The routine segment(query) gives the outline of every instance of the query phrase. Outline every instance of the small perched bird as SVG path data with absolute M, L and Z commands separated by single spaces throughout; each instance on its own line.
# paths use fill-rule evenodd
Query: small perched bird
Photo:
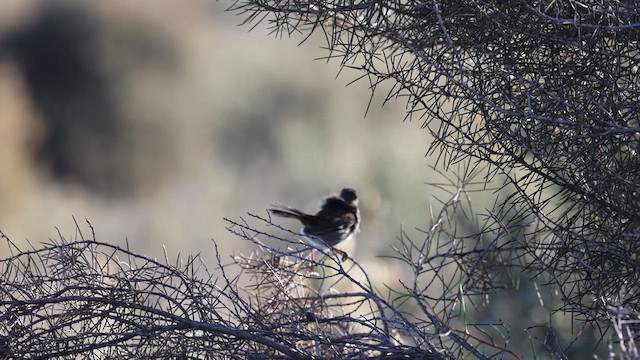
M 292 218 L 299 220 L 303 225 L 302 234 L 310 245 L 326 253 L 337 244 L 350 238 L 359 231 L 360 216 L 358 205 L 358 199 L 355 190 L 348 188 L 343 188 L 339 196 L 333 195 L 325 198 L 319 212 L 315 215 L 310 215 L 291 207 L 283 205 L 274 205 L 279 208 L 268 209 L 270 213 L 276 216 Z

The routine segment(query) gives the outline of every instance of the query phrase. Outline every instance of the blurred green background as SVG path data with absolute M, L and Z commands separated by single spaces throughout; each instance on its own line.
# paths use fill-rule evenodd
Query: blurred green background
M 283 202 L 314 213 L 322 197 L 347 186 L 358 189 L 364 221 L 358 241 L 344 246 L 358 259 L 366 260 L 389 251 L 403 224 L 406 231 L 428 227 L 430 196 L 424 182 L 432 180 L 425 153 L 431 139 L 419 122 L 403 122 L 405 111 L 402 100 L 382 104 L 386 90 L 378 90 L 365 117 L 370 95 L 366 80 L 346 86 L 361 73 L 340 69 L 338 61 L 313 60 L 326 55 L 320 33 L 299 47 L 300 37 L 277 39 L 264 23 L 249 33 L 250 26 L 238 27 L 243 18 L 224 11 L 226 2 L 180 0 L 148 1 L 8 1 L 0 4 L 2 51 L 0 55 L 0 124 L 3 136 L 0 153 L 2 163 L 0 229 L 16 243 L 38 242 L 57 237 L 57 228 L 68 240 L 77 235 L 72 215 L 83 225 L 87 218 L 96 229 L 97 240 L 121 244 L 127 239 L 133 250 L 161 257 L 164 245 L 170 255 L 199 253 L 213 262 L 211 238 L 217 241 L 223 255 L 247 251 L 252 247 L 226 232 L 222 217 L 237 218 L 249 212 L 265 215 L 270 203 Z M 299 224 L 283 219 L 283 224 L 297 230 Z
M 376 269 L 375 280 L 396 286 L 401 275 L 398 262 L 384 262 L 378 256 L 391 254 L 401 229 L 418 241 L 440 207 L 428 182 L 444 181 L 430 166 L 436 162 L 424 156 L 432 139 L 420 121 L 404 121 L 406 110 L 402 99 L 382 104 L 387 90 L 378 88 L 367 113 L 371 93 L 366 80 L 346 85 L 363 74 L 340 67 L 338 61 L 313 60 L 327 55 L 320 32 L 298 47 L 302 37 L 277 39 L 264 22 L 249 33 L 250 26 L 237 26 L 245 19 L 224 11 L 227 2 L 184 0 L 109 1 L 7 0 L 0 2 L 0 165 L 0 230 L 22 248 L 62 236 L 69 240 L 77 239 L 74 215 L 88 238 L 89 230 L 83 219 L 88 219 L 96 230 L 97 240 L 122 245 L 127 241 L 133 251 L 155 257 L 163 257 L 165 247 L 170 259 L 200 252 L 206 263 L 216 266 L 211 239 L 215 239 L 225 262 L 234 254 L 250 252 L 254 247 L 226 231 L 223 217 L 237 219 L 249 212 L 266 216 L 266 208 L 279 201 L 314 213 L 322 197 L 349 185 L 359 191 L 363 220 L 359 237 L 343 247 L 367 268 Z M 493 299 L 493 310 L 484 313 L 488 320 L 497 316 L 517 322 L 513 330 L 521 336 L 525 326 L 550 321 L 529 285 L 509 298 Z M 481 211 L 492 206 L 491 192 L 471 194 L 474 208 Z M 284 219 L 282 225 L 297 230 L 299 225 Z M 0 256 L 8 256 L 7 245 L 1 245 Z M 461 225 L 476 228 L 471 218 Z M 531 348 L 525 341 L 519 349 Z

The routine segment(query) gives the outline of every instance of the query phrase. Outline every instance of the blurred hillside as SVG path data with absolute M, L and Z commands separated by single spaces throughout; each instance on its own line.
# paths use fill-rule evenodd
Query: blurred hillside
M 177 0 L 133 2 L 123 1 L 11 1 L 1 4 L 0 127 L 4 135 L 0 153 L 3 175 L 0 179 L 0 229 L 15 242 L 24 244 L 26 238 L 35 243 L 58 237 L 56 228 L 68 239 L 77 235 L 72 215 L 84 226 L 84 218 L 93 223 L 98 240 L 122 245 L 127 238 L 132 249 L 160 257 L 165 245 L 169 254 L 211 253 L 211 238 L 216 239 L 224 255 L 247 250 L 225 231 L 223 217 L 236 218 L 250 212 L 261 214 L 273 202 L 284 202 L 314 212 L 321 197 L 348 185 L 360 192 L 364 221 L 359 241 L 368 244 L 351 251 L 360 260 L 388 252 L 401 228 L 420 237 L 414 228 L 428 226 L 430 190 L 423 182 L 433 181 L 424 153 L 431 139 L 418 122 L 402 122 L 405 114 L 402 100 L 383 104 L 384 90 L 378 90 L 365 118 L 370 92 L 365 81 L 345 86 L 361 74 L 340 69 L 337 63 L 313 60 L 326 55 L 319 47 L 324 39 L 316 38 L 296 47 L 301 38 L 276 39 L 265 24 L 248 33 L 248 27 L 237 27 L 243 19 L 226 12 L 222 3 Z M 283 225 L 297 229 L 297 224 L 285 221 Z
M 405 121 L 405 105 L 402 99 L 383 104 L 385 88 L 378 88 L 372 100 L 366 79 L 347 85 L 363 74 L 340 67 L 337 61 L 314 60 L 326 56 L 320 32 L 298 47 L 303 38 L 278 39 L 264 23 L 249 32 L 250 26 L 237 26 L 245 19 L 226 12 L 224 2 L 185 0 L 138 1 L 9 0 L 0 3 L 0 156 L 2 171 L 0 178 L 0 230 L 22 248 L 62 236 L 70 240 L 78 237 L 74 215 L 88 238 L 87 218 L 95 228 L 97 240 L 121 245 L 127 242 L 134 252 L 163 258 L 163 246 L 170 257 L 200 253 L 207 263 L 215 265 L 211 239 L 215 239 L 225 262 L 231 254 L 251 251 L 250 243 L 242 243 L 225 229 L 224 217 L 235 219 L 250 213 L 266 216 L 265 209 L 275 202 L 286 203 L 314 213 L 322 197 L 349 185 L 359 191 L 363 220 L 359 237 L 344 248 L 369 269 L 376 269 L 375 280 L 398 284 L 397 268 L 386 268 L 376 256 L 390 254 L 401 230 L 421 240 L 432 216 L 442 205 L 434 200 L 434 188 L 424 183 L 444 181 L 428 166 L 436 161 L 423 157 L 432 139 L 419 121 Z M 513 325 L 515 339 L 527 339 L 522 330 L 528 325 L 554 321 L 567 342 L 573 331 L 571 322 L 542 308 L 558 307 L 523 275 L 507 296 L 492 296 L 478 323 L 489 324 L 498 317 Z M 490 209 L 500 201 L 489 192 L 462 194 L 472 199 L 473 210 Z M 456 234 L 493 233 L 478 226 L 472 210 L 469 217 L 455 223 Z M 298 230 L 298 223 L 279 218 L 283 226 Z M 531 347 L 527 341 L 515 342 L 524 352 Z M 6 246 L 0 246 L 0 257 L 8 256 Z

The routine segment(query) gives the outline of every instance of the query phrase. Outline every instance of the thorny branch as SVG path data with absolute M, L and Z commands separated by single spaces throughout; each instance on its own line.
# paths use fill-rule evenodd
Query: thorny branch
M 494 260 L 523 271 L 562 296 L 560 309 L 575 320 L 599 329 L 602 335 L 614 326 L 608 308 L 622 306 L 640 317 L 640 88 L 640 9 L 636 1 L 467 1 L 433 0 L 416 1 L 272 0 L 235 0 L 228 10 L 245 16 L 246 23 L 266 23 L 278 36 L 302 34 L 303 42 L 317 32 L 326 39 L 327 59 L 337 59 L 342 66 L 359 70 L 374 94 L 383 81 L 392 86 L 385 100 L 402 99 L 408 102 L 407 118 L 421 121 L 436 139 L 428 150 L 446 170 L 462 164 L 485 169 L 485 182 L 507 180 L 500 198 L 479 225 L 480 231 L 474 237 L 501 239 L 483 250 L 483 258 L 468 269 L 484 278 L 481 263 Z M 470 289 L 477 294 L 493 292 L 492 283 Z

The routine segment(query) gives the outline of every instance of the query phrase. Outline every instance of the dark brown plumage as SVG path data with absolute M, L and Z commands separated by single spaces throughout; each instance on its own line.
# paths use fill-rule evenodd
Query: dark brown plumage
M 302 234 L 311 245 L 325 252 L 339 243 L 351 238 L 359 230 L 360 216 L 358 205 L 358 199 L 355 190 L 348 188 L 343 188 L 339 196 L 333 195 L 325 198 L 320 210 L 316 215 L 307 214 L 297 209 L 284 205 L 275 205 L 279 208 L 268 209 L 270 213 L 276 216 L 292 218 L 296 219 L 303 224 Z

